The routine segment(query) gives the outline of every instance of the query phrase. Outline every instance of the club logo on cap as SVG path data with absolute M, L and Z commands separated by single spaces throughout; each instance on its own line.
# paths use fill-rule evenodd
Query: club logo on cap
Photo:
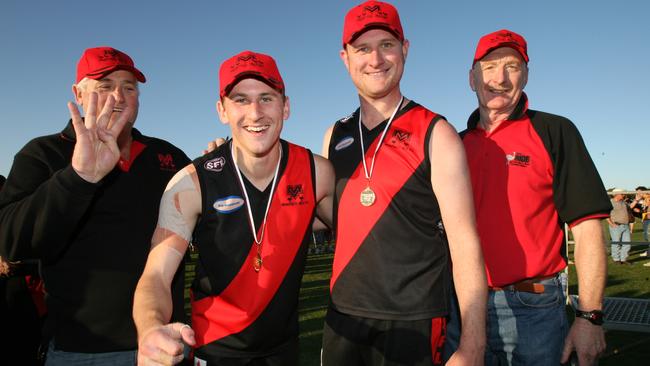
M 503 33 L 497 34 L 490 40 L 492 43 L 507 43 L 505 42 L 514 43 L 518 43 L 518 42 L 514 37 L 512 33 L 508 32 L 507 33 Z
M 113 49 L 107 49 L 103 50 L 103 55 L 98 57 L 99 61 L 118 60 L 119 58 L 119 54 L 117 50 Z
M 384 20 L 388 19 L 388 14 L 385 12 L 381 11 L 381 9 L 379 5 L 374 5 L 372 6 L 365 6 L 363 12 L 357 16 L 357 20 L 360 21 L 364 19 L 373 18 L 373 17 L 380 18 Z
M 249 65 L 262 68 L 264 66 L 264 62 L 260 60 L 258 60 L 256 56 L 252 54 L 245 54 L 247 55 L 242 55 L 238 57 L 236 62 L 230 67 L 232 72 L 236 71 L 239 67 L 243 67 Z

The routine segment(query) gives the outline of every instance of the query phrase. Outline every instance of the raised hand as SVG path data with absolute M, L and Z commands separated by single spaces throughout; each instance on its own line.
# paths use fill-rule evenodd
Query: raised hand
M 207 153 L 211 152 L 228 141 L 228 137 L 224 138 L 218 137 L 220 138 L 217 138 L 213 141 L 208 142 L 208 144 L 207 149 L 202 150 L 203 155 L 207 154 Z
M 101 112 L 97 115 L 98 94 L 93 92 L 90 97 L 85 119 L 82 119 L 79 111 L 75 104 L 69 101 L 68 106 L 76 136 L 76 142 L 72 158 L 72 166 L 79 176 L 88 182 L 95 183 L 99 181 L 104 177 L 114 168 L 120 157 L 120 152 L 117 142 L 117 138 L 127 122 L 133 107 L 128 106 L 121 112 L 114 112 L 115 99 L 112 95 L 108 97 Z M 112 122 L 111 118 L 114 113 L 119 113 L 118 117 Z

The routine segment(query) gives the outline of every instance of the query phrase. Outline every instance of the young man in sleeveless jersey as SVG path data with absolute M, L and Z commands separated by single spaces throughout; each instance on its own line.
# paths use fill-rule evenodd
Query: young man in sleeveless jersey
M 479 364 L 482 360 L 485 338 L 486 280 L 474 216 L 470 180 L 462 144 L 455 130 L 443 117 L 404 97 L 399 87 L 409 47 L 396 9 L 388 3 L 369 1 L 351 9 L 345 17 L 341 57 L 358 92 L 361 107 L 351 115 L 337 122 L 327 132 L 324 139 L 324 153 L 333 163 L 336 175 L 335 210 L 336 247 L 331 284 L 331 303 L 327 314 L 323 340 L 322 363 L 326 366 L 357 365 L 427 365 L 440 364 L 451 278 L 457 285 L 463 317 L 463 335 L 461 348 L 450 364 Z
M 139 336 L 139 363 L 143 365 L 152 362 L 163 364 L 178 363 L 183 359 L 183 342 L 194 347 L 194 365 L 298 365 L 298 297 L 314 214 L 329 223 L 331 219 L 334 172 L 328 161 L 306 149 L 280 139 L 283 121 L 288 119 L 290 110 L 284 84 L 275 62 L 269 55 L 245 51 L 223 62 L 220 69 L 220 97 L 217 108 L 221 121 L 231 127 L 232 139 L 181 170 L 170 182 L 162 199 L 159 219 L 148 261 L 135 295 L 134 314 Z M 179 323 L 168 324 L 170 311 L 169 286 L 173 271 L 187 250 L 190 240 L 199 252 L 195 280 L 192 286 L 192 327 Z

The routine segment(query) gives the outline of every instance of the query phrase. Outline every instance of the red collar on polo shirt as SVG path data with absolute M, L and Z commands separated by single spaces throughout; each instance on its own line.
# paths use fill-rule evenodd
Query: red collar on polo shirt
M 131 166 L 135 160 L 146 147 L 146 145 L 138 141 L 133 140 L 131 144 L 130 153 L 130 160 L 125 160 L 120 158 L 117 164 L 118 168 L 124 172 L 128 172 Z

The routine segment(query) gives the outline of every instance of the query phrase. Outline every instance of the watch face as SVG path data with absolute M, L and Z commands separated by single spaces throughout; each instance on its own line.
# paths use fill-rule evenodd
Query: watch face
M 598 325 L 602 325 L 603 323 L 603 314 L 600 312 L 592 312 L 590 317 L 590 321 L 594 324 Z
M 585 312 L 578 310 L 576 310 L 576 315 L 589 321 L 593 324 L 598 325 L 602 325 L 604 321 L 604 315 L 601 311 L 595 310 L 596 311 Z

